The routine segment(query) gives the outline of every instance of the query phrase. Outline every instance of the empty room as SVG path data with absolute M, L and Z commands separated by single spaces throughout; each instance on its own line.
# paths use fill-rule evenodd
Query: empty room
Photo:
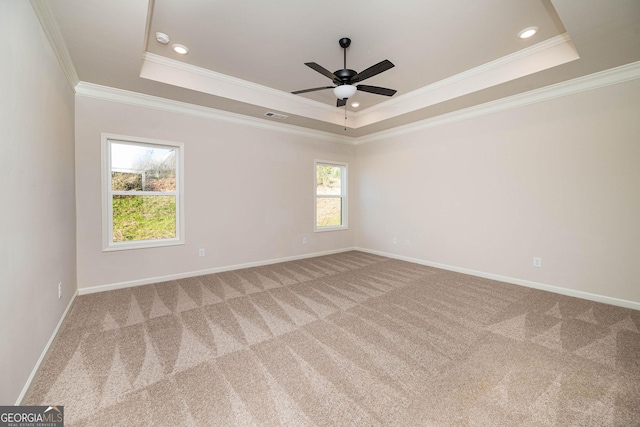
M 302 1 L 148 0 L 0 0 L 0 29 L 4 58 L 0 73 L 3 176 L 9 180 L 0 210 L 1 242 L 0 424 L 40 417 L 69 425 L 266 426 L 362 425 L 367 426 L 640 426 L 640 3 L 636 0 L 434 0 L 390 2 L 378 0 Z

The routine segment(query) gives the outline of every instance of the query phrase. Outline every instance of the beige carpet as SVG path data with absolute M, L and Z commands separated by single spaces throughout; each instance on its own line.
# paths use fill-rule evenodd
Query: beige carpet
M 394 426 L 640 426 L 640 312 L 473 277 L 358 252 L 339 254 L 78 297 L 23 403 L 31 405 L 65 405 L 66 425 L 243 426 L 385 425 Z

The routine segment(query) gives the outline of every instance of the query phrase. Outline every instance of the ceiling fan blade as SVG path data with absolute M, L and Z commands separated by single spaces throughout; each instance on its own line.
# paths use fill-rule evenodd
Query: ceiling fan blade
M 347 99 L 337 99 L 337 101 L 336 106 L 339 107 L 345 106 L 347 102 Z
M 327 89 L 333 89 L 333 86 L 329 86 L 325 87 L 320 87 L 302 90 L 291 92 L 293 94 L 299 94 L 316 91 Z
M 351 80 L 351 83 L 359 82 L 374 76 L 387 70 L 394 67 L 394 64 L 388 60 L 384 60 L 368 68 L 354 76 Z
M 318 64 L 314 62 L 309 62 L 304 64 L 311 68 L 323 75 L 327 77 L 333 81 L 335 80 L 339 80 L 337 76 L 323 67 Z
M 364 85 L 359 85 L 358 84 L 357 89 L 361 91 L 380 95 L 389 96 L 393 96 L 397 91 L 395 90 L 381 87 Z

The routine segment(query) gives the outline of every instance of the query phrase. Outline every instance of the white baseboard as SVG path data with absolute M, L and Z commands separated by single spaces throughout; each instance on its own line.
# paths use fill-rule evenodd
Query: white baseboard
M 432 267 L 514 284 L 564 295 L 608 304 L 632 309 L 640 311 L 640 303 L 638 302 L 551 285 L 460 267 L 448 265 L 405 256 L 359 247 L 350 247 L 334 250 L 304 254 L 287 257 L 219 267 L 208 269 L 154 277 L 130 281 L 84 288 L 79 288 L 77 294 L 82 295 L 149 284 L 162 282 L 203 275 L 267 265 L 296 260 L 340 253 L 355 250 Z
M 267 265 L 296 260 L 340 253 L 354 250 L 356 249 L 352 247 L 334 250 L 311 253 L 275 259 L 226 266 L 209 269 L 156 277 L 132 281 L 79 289 L 75 292 L 43 350 L 15 403 L 16 406 L 19 406 L 30 387 L 33 380 L 49 350 L 76 297 L 82 295 L 111 290 L 137 286 L 196 276 L 240 269 Z
M 124 282 L 83 288 L 78 288 L 78 294 L 82 295 L 106 291 L 126 288 L 180 279 L 190 277 L 248 268 L 261 266 L 296 260 L 340 253 L 355 250 L 357 249 L 353 247 L 345 248 L 320 252 L 310 253 L 281 258 L 245 263 L 202 270 L 186 272 L 175 274 L 148 278 Z
M 33 380 L 49 350 L 50 347 L 54 340 L 70 309 L 78 294 L 77 290 L 72 297 L 61 317 L 58 323 L 35 365 L 15 403 L 16 406 L 20 406 L 23 399 L 30 387 Z
M 510 283 L 527 287 L 551 292 L 564 295 L 603 303 L 636 310 L 640 310 L 640 303 L 632 301 L 571 289 L 515 278 L 459 267 L 427 261 L 420 259 L 379 251 L 358 247 L 354 247 L 355 250 L 405 261 L 432 267 L 461 273 L 493 280 Z
M 349 247 L 335 250 L 305 254 L 275 259 L 239 264 L 177 274 L 150 278 L 80 289 L 74 294 L 59 321 L 26 382 L 17 400 L 15 405 L 20 405 L 58 332 L 77 296 L 99 292 L 173 280 L 184 278 L 267 265 L 296 260 L 340 253 L 354 250 L 446 270 L 537 289 L 579 298 L 632 309 L 640 311 L 640 303 L 622 299 L 540 283 L 459 267 L 427 261 L 420 259 L 359 247 Z

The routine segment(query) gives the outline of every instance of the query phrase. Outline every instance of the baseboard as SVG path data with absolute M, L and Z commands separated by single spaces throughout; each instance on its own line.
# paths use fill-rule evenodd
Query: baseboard
M 446 270 L 513 284 L 579 298 L 608 304 L 632 309 L 640 311 L 640 303 L 632 301 L 551 285 L 460 267 L 428 261 L 420 259 L 359 247 L 350 247 L 327 251 L 310 253 L 300 255 L 213 268 L 155 277 L 78 289 L 77 294 L 82 295 L 174 280 L 190 277 L 261 266 L 296 260 L 340 253 L 354 250 L 406 261 L 418 264 Z M 29 383 L 40 362 L 40 360 L 30 378 Z M 44 356 L 50 343 L 45 348 Z
M 632 301 L 571 289 L 505 276 L 460 267 L 437 263 L 415 258 L 379 251 L 358 247 L 353 249 L 363 252 L 406 261 L 418 264 L 466 274 L 498 281 L 505 282 L 564 295 L 617 306 L 636 310 L 640 310 L 640 303 Z
M 219 267 L 208 269 L 154 277 L 118 283 L 82 288 L 78 288 L 78 294 L 82 295 L 106 291 L 126 288 L 180 279 L 197 276 L 241 269 L 261 266 L 315 257 L 340 253 L 355 250 L 357 249 L 353 247 L 327 251 L 310 253 L 281 258 L 260 261 Z
M 296 260 L 340 253 L 354 250 L 446 270 L 523 286 L 555 293 L 632 309 L 640 311 L 640 303 L 622 299 L 535 282 L 444 264 L 419 259 L 360 247 L 351 247 L 328 251 L 311 253 L 287 257 L 220 267 L 132 281 L 79 289 L 74 294 L 66 308 L 19 395 L 15 405 L 19 406 L 30 387 L 31 383 L 37 372 L 77 296 L 99 292 L 136 286 L 208 274 L 267 265 Z
M 72 297 L 70 301 L 62 315 L 59 321 L 50 338 L 44 348 L 32 371 L 27 380 L 15 404 L 16 406 L 20 406 L 23 399 L 29 389 L 34 378 L 39 369 L 41 364 L 45 358 L 54 340 L 70 309 L 74 302 L 78 292 L 76 291 Z

